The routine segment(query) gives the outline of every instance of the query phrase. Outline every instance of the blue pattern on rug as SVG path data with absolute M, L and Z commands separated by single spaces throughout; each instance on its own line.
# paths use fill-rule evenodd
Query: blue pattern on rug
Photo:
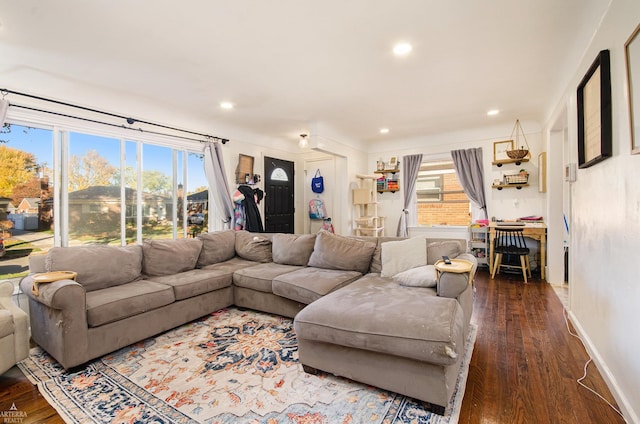
M 258 312 L 229 308 L 127 347 L 90 363 L 80 371 L 69 373 L 40 348 L 32 349 L 30 357 L 18 365 L 67 423 L 101 422 L 134 423 L 256 423 L 275 424 L 290 423 L 303 424 L 368 422 L 384 424 L 419 423 L 441 424 L 457 422 L 469 363 L 475 339 L 475 326 L 471 328 L 467 349 L 454 395 L 443 417 L 427 411 L 424 403 L 390 392 L 324 373 L 315 376 L 304 373 L 298 362 L 296 337 L 290 319 Z

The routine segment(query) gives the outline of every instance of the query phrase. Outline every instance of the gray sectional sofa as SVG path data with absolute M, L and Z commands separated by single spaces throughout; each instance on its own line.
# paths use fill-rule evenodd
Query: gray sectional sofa
M 305 235 L 252 233 L 230 230 L 203 234 L 194 239 L 148 240 L 141 245 L 53 248 L 47 254 L 30 257 L 30 274 L 20 282 L 21 289 L 29 298 L 32 339 L 66 368 L 74 367 L 123 347 L 231 305 L 292 317 L 299 341 L 299 358 L 306 371 L 324 370 L 442 406 L 446 405 L 452 393 L 464 349 L 472 311 L 473 291 L 468 275 L 445 273 L 435 280 L 432 264 L 443 255 L 467 259 L 476 268 L 475 258 L 465 253 L 466 241 L 339 236 L 326 232 Z M 52 271 L 76 271 L 76 280 L 62 280 L 39 285 L 39 295 L 32 293 L 33 274 Z

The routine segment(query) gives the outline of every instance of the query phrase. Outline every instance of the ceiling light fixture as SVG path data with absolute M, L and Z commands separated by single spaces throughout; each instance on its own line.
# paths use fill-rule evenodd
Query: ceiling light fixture
M 220 103 L 220 107 L 227 110 L 232 109 L 234 108 L 234 104 L 230 102 L 226 101 L 224 101 Z
M 378 131 L 382 134 L 386 134 L 389 133 L 390 129 L 389 131 L 389 128 L 382 128 Z
M 300 134 L 300 139 L 298 144 L 299 146 L 299 148 L 304 148 L 308 147 L 308 142 L 306 138 L 307 136 L 307 134 Z
M 499 114 L 501 112 L 497 109 L 491 109 L 493 110 L 489 110 L 487 113 L 488 116 L 494 116 Z
M 408 54 L 412 51 L 413 48 L 411 44 L 407 42 L 401 42 L 396 44 L 393 48 L 393 53 L 397 56 L 404 56 Z

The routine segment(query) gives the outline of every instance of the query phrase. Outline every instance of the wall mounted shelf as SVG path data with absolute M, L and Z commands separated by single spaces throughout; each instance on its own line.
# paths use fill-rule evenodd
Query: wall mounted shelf
M 512 188 L 521 189 L 522 187 L 526 187 L 530 185 L 527 183 L 523 183 L 525 184 L 504 184 L 492 185 L 492 188 L 496 189 L 501 190 L 504 188 Z
M 526 158 L 518 159 L 507 159 L 494 161 L 493 160 L 492 165 L 497 165 L 495 166 L 500 167 L 504 164 L 509 164 L 513 163 L 517 165 L 520 165 L 521 163 L 528 162 L 530 158 L 524 157 Z

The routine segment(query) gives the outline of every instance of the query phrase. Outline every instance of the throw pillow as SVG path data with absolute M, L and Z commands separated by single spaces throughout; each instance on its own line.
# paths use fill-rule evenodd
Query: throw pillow
M 305 266 L 308 262 L 314 247 L 316 236 L 315 234 L 293 235 L 295 234 L 274 234 L 272 242 L 273 244 L 272 248 L 273 262 L 286 265 Z
M 442 256 L 447 256 L 452 259 L 457 257 L 461 253 L 462 253 L 460 244 L 456 241 L 450 240 L 445 240 L 447 241 L 429 243 L 427 246 L 427 264 L 433 265 L 440 259 L 442 259 Z
M 149 276 L 155 276 L 170 275 L 194 269 L 200 254 L 203 243 L 201 239 L 193 238 L 195 239 L 149 239 L 144 241 L 143 246 L 143 273 Z
M 225 230 L 216 232 L 200 234 L 197 238 L 203 240 L 203 246 L 197 262 L 197 267 L 202 267 L 213 264 L 223 262 L 232 258 L 235 256 L 235 232 L 232 230 Z
M 397 274 L 406 270 L 427 264 L 427 246 L 425 237 L 417 237 L 398 241 L 391 241 L 382 243 L 381 248 L 381 258 L 382 264 L 381 277 L 392 277 Z
M 436 287 L 437 283 L 435 265 L 425 265 L 401 272 L 393 276 L 393 279 L 401 285 L 413 287 Z
M 375 243 L 335 234 L 325 231 L 321 231 L 317 234 L 314 246 L 314 250 L 309 259 L 308 265 L 314 267 L 350 271 L 356 271 L 364 274 L 368 272 L 376 245 Z
M 235 246 L 236 254 L 242 258 L 252 261 L 264 263 L 271 262 L 272 260 L 272 242 L 266 237 L 256 235 L 244 230 L 236 232 Z

